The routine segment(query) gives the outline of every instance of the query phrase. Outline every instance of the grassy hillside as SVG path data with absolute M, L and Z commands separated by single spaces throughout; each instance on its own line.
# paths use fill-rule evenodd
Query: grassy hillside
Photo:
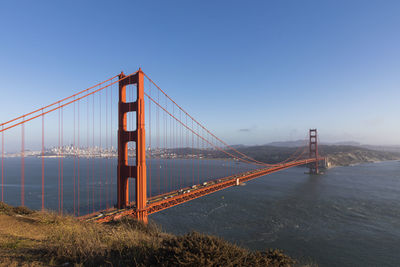
M 153 224 L 146 226 L 132 219 L 127 219 L 107 224 L 101 224 L 84 222 L 72 217 L 64 217 L 48 212 L 36 212 L 20 207 L 12 207 L 0 202 L 0 266 L 7 266 L 298 266 L 295 261 L 277 250 L 268 250 L 264 252 L 254 252 L 244 249 L 218 238 L 193 232 L 182 236 L 176 236 L 162 232 Z
M 346 166 L 361 163 L 373 162 L 389 160 L 400 160 L 400 153 L 372 150 L 366 148 L 351 146 L 336 145 L 326 146 L 327 145 L 320 147 L 323 153 L 328 159 L 329 167 L 340 166 Z

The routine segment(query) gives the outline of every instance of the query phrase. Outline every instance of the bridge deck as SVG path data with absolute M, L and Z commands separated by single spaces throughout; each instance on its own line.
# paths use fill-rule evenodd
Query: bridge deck
M 148 215 L 152 214 L 166 209 L 215 192 L 229 187 L 234 186 L 259 177 L 282 170 L 293 167 L 324 160 L 324 158 L 322 157 L 317 159 L 313 158 L 289 162 L 272 167 L 254 170 L 230 176 L 209 181 L 202 184 L 196 185 L 153 197 L 148 200 L 147 205 Z M 100 222 L 105 222 L 120 218 L 129 215 L 135 215 L 135 205 L 133 202 L 130 207 L 125 209 L 110 209 L 97 213 L 84 216 L 82 218 L 86 220 L 94 220 Z

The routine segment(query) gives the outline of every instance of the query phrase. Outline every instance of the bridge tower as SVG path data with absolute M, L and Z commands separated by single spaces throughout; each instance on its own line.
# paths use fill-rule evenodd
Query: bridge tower
M 318 144 L 317 129 L 310 129 L 309 132 L 309 157 L 318 159 L 319 156 L 318 151 Z M 317 159 L 315 162 L 316 163 L 310 163 L 309 166 L 309 173 L 312 174 L 318 174 L 319 172 L 319 163 Z
M 134 74 L 126 77 L 122 71 L 119 77 L 119 94 L 118 117 L 118 163 L 117 186 L 117 204 L 118 208 L 125 208 L 129 206 L 129 179 L 136 179 L 136 205 L 136 215 L 137 219 L 146 223 L 148 218 L 147 207 L 146 163 L 145 152 L 145 118 L 144 114 L 145 110 L 144 105 L 144 74 L 139 67 L 139 71 Z M 136 84 L 137 90 L 137 98 L 135 102 L 127 102 L 126 97 L 126 86 L 130 84 Z M 136 166 L 128 165 L 128 142 L 135 142 L 136 152 Z M 130 131 L 127 130 L 127 112 L 136 112 L 136 130 Z

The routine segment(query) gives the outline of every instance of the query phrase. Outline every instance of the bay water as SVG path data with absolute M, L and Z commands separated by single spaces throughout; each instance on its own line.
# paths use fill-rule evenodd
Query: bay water
M 278 248 L 293 257 L 307 263 L 315 263 L 321 266 L 400 266 L 400 161 L 389 161 L 328 169 L 321 175 L 306 175 L 307 168 L 298 167 L 271 174 L 248 182 L 243 186 L 232 187 L 215 193 L 151 215 L 150 219 L 160 225 L 163 230 L 177 234 L 184 234 L 191 231 L 197 231 L 218 236 L 244 247 L 256 250 L 264 250 L 268 248 Z M 240 171 L 251 170 L 251 166 L 218 160 L 204 160 L 198 168 L 196 176 L 193 172 L 193 160 L 177 160 L 173 163 L 168 160 L 151 161 L 152 189 L 147 194 L 156 195 L 160 192 L 179 187 L 178 182 L 190 185 L 197 179 L 200 183 L 209 179 L 212 172 L 216 178 Z M 116 163 L 114 159 L 99 159 L 87 161 L 82 159 L 80 163 L 80 215 L 114 204 L 116 181 Z M 41 204 L 41 170 L 40 159 L 25 158 L 25 205 L 38 210 Z M 4 201 L 13 205 L 19 205 L 21 200 L 20 159 L 16 158 L 5 159 Z M 46 208 L 58 210 L 58 159 L 46 159 L 45 186 L 45 196 Z M 73 179 L 69 170 L 73 170 L 73 159 L 64 159 L 64 212 L 73 213 Z M 164 174 L 175 178 L 175 184 L 166 184 Z M 87 176 L 86 170 L 94 170 L 94 175 Z M 75 192 L 75 202 L 77 207 L 77 192 Z M 99 203 L 99 191 L 103 200 Z

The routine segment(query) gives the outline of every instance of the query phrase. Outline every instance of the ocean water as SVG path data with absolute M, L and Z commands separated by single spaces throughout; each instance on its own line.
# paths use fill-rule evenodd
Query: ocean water
M 244 186 L 233 187 L 150 216 L 154 221 L 162 225 L 166 231 L 182 234 L 193 230 L 218 236 L 247 248 L 261 250 L 268 248 L 280 248 L 288 254 L 303 261 L 316 263 L 320 266 L 400 266 L 400 162 L 390 162 L 372 163 L 346 167 L 337 167 L 326 171 L 324 175 L 312 176 L 304 174 L 305 168 L 294 168 L 265 176 L 249 182 Z
M 196 231 L 219 236 L 225 239 L 250 249 L 264 250 L 268 248 L 278 248 L 300 261 L 316 263 L 320 266 L 400 266 L 400 193 L 400 162 L 392 161 L 329 169 L 322 175 L 314 176 L 305 174 L 306 169 L 301 167 L 293 168 L 259 178 L 249 182 L 244 186 L 232 187 L 152 215 L 149 218 L 162 226 L 165 231 L 180 234 Z M 190 185 L 195 181 L 201 182 L 209 179 L 211 172 L 217 178 L 232 173 L 249 170 L 251 166 L 216 160 L 204 160 L 199 163 L 188 160 L 179 160 L 174 162 L 167 160 L 154 160 L 147 163 L 151 168 L 152 186 L 148 193 L 153 195 L 184 184 Z M 100 159 L 90 160 L 81 159 L 79 175 L 80 179 L 80 215 L 114 204 L 116 181 L 115 160 Z M 28 158 L 25 161 L 25 204 L 29 207 L 39 209 L 41 204 L 41 168 L 40 159 Z M 5 159 L 4 199 L 8 204 L 19 205 L 21 200 L 20 187 L 20 159 Z M 58 210 L 58 159 L 45 159 L 45 202 L 48 209 Z M 64 175 L 64 212 L 73 213 L 73 159 L 63 159 Z M 77 186 L 77 167 L 75 161 L 75 186 Z M 78 209 L 76 189 L 75 196 L 76 214 Z
M 117 159 L 97 158 L 74 158 L 44 158 L 44 196 L 45 208 L 71 214 L 82 215 L 115 206 L 117 182 Z M 158 159 L 147 159 L 147 195 L 150 197 L 198 184 L 214 179 L 222 178 L 230 175 L 255 169 L 256 166 L 236 162 L 229 160 Z M 6 203 L 17 206 L 22 204 L 22 194 L 24 198 L 24 205 L 33 209 L 41 209 L 42 183 L 42 158 L 26 157 L 23 165 L 20 158 L 5 158 L 3 173 L 3 199 Z M 135 179 L 129 179 L 130 192 L 129 197 L 130 201 L 135 201 Z M 24 177 L 24 194 L 21 193 L 22 177 Z M 24 176 L 20 167 L 24 165 Z

